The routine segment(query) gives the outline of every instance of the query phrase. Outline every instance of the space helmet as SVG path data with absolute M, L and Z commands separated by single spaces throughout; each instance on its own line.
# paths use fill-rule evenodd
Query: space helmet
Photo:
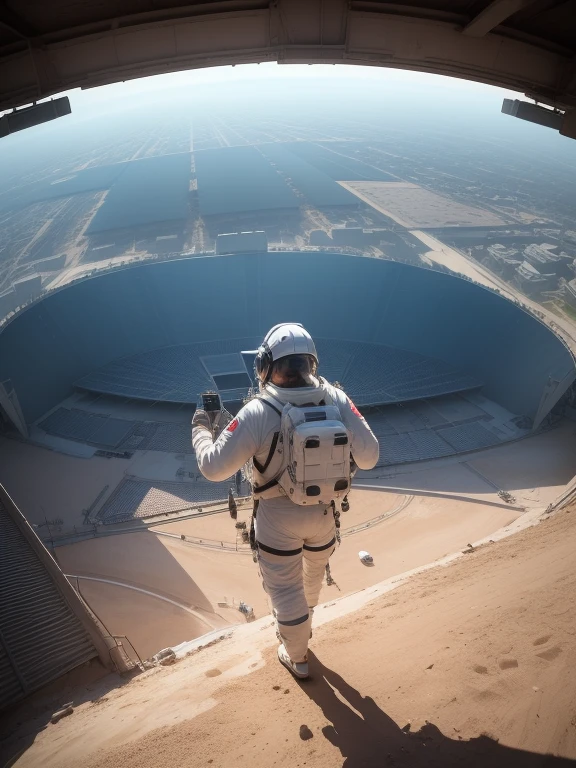
M 283 323 L 275 326 L 267 333 L 256 354 L 255 363 L 255 373 L 261 384 L 266 384 L 275 372 L 278 386 L 293 387 L 310 386 L 314 384 L 313 378 L 316 374 L 318 363 L 318 356 L 313 339 L 300 323 Z

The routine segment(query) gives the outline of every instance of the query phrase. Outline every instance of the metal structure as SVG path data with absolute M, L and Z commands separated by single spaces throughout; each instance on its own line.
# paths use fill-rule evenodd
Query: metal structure
M 7 0 L 0 4 L 0 109 L 14 108 L 76 87 L 86 88 L 167 72 L 213 66 L 271 61 L 283 63 L 341 63 L 392 67 L 459 77 L 517 90 L 538 101 L 566 112 L 563 131 L 576 136 L 576 0 L 427 0 L 387 2 L 380 0 L 227 0 L 151 3 L 147 0 L 116 0 L 38 3 L 31 0 Z
M 0 710 L 81 664 L 99 656 L 105 666 L 123 671 L 129 668 L 128 660 L 118 649 L 119 645 L 115 639 L 105 634 L 5 490 L 0 485 Z

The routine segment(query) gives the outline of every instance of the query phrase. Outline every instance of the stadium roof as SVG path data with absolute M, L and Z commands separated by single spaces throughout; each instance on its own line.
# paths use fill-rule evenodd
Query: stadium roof
M 563 109 L 576 108 L 576 0 L 400 0 L 391 3 L 378 0 L 161 0 L 57 0 L 42 4 L 34 0 L 0 0 L 0 110 L 18 106 L 77 87 L 90 87 L 160 73 L 217 65 L 272 61 L 284 63 L 353 63 L 409 69 L 465 78 L 518 90 L 541 102 Z

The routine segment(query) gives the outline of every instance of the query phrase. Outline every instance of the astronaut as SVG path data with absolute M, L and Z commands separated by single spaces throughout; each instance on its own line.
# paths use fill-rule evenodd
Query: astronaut
M 318 357 L 312 337 L 299 323 L 275 325 L 268 333 L 256 354 L 255 371 L 259 381 L 260 394 L 245 405 L 215 440 L 212 435 L 209 417 L 199 408 L 192 419 L 192 441 L 200 471 L 209 481 L 220 482 L 231 476 L 248 461 L 253 461 L 253 489 L 258 502 L 255 526 L 259 565 L 265 590 L 270 597 L 281 643 L 278 649 L 278 660 L 298 679 L 308 678 L 307 648 L 311 632 L 312 612 L 318 601 L 325 569 L 336 543 L 333 506 L 319 503 L 302 506 L 291 501 L 275 480 L 279 471 L 277 446 L 283 406 L 289 403 L 296 407 L 336 405 L 350 437 L 350 450 L 354 463 L 361 469 L 368 470 L 376 465 L 379 453 L 378 442 L 365 420 L 345 393 L 317 375 Z

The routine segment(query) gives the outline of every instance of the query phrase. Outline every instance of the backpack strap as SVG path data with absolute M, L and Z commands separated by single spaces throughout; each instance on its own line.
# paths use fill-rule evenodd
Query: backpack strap
M 272 404 L 268 399 L 263 396 L 259 396 L 258 399 L 262 402 L 267 405 L 271 408 L 281 417 L 282 415 L 282 411 Z
M 253 493 L 256 494 L 264 492 L 278 485 L 278 479 L 272 479 L 263 485 L 259 487 L 253 487 Z
M 272 440 L 268 455 L 264 464 L 265 465 L 261 465 L 255 457 L 253 457 L 253 463 L 257 470 L 260 474 L 264 474 L 269 465 L 272 459 L 275 452 L 279 437 L 280 432 L 275 432 Z
M 275 453 L 279 438 L 281 432 L 275 432 L 271 443 L 268 455 L 264 464 L 260 464 L 257 459 L 253 456 L 253 463 L 256 469 L 260 474 L 264 474 L 269 466 Z M 278 408 L 264 396 L 259 396 L 258 399 L 277 413 L 280 418 L 282 415 L 282 411 Z M 277 484 L 277 480 L 271 480 L 259 488 L 254 487 L 252 492 L 256 493 L 265 491 Z

